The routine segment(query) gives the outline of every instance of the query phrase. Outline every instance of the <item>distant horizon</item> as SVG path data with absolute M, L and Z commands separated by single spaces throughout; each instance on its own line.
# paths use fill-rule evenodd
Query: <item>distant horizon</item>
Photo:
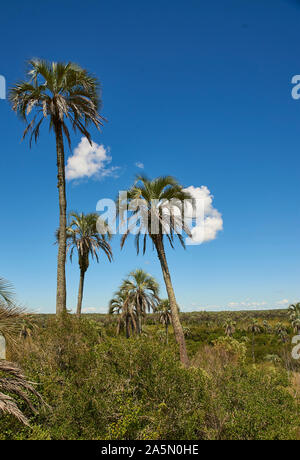
M 267 307 L 269 308 L 251 309 L 239 309 L 225 310 L 227 309 L 221 310 L 223 309 L 217 310 L 187 310 L 180 310 L 180 313 L 215 313 L 224 312 L 228 313 L 235 312 L 254 312 L 252 313 L 263 311 L 286 311 L 289 309 L 281 307 L 275 307 L 271 308 Z M 108 312 L 94 311 L 84 311 L 83 310 L 82 315 L 109 315 L 109 313 Z M 32 314 L 43 315 L 55 315 L 55 313 L 44 312 L 40 311 L 41 312 L 32 312 Z M 155 314 L 155 312 L 151 312 L 146 315 L 151 315 Z M 74 310 L 69 314 L 74 314 L 75 316 L 75 314 Z

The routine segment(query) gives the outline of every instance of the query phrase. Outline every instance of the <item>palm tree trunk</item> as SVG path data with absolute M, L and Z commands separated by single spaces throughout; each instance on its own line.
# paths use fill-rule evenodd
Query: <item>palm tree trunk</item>
M 166 325 L 166 344 L 168 344 L 168 322 Z
M 142 322 L 141 313 L 139 313 L 137 324 L 137 333 L 139 336 L 142 332 Z
M 57 270 L 57 283 L 56 306 L 56 312 L 58 316 L 66 312 L 66 279 L 65 275 L 66 253 L 66 204 L 65 181 L 64 147 L 63 140 L 62 129 L 60 123 L 58 122 L 55 127 L 56 139 L 57 161 L 57 173 L 58 185 L 57 185 L 59 193 L 59 224 L 58 247 Z
M 178 308 L 175 295 L 172 284 L 171 278 L 168 267 L 162 239 L 161 235 L 158 235 L 154 241 L 156 248 L 159 260 L 160 260 L 162 270 L 167 292 L 170 305 L 172 318 L 172 322 L 174 330 L 175 338 L 179 346 L 180 358 L 181 362 L 185 367 L 189 367 L 189 360 L 186 347 L 185 338 L 183 332 L 182 326 L 180 322 Z
M 77 311 L 77 315 L 79 318 L 81 314 L 82 304 L 83 294 L 84 282 L 85 272 L 84 270 L 80 270 L 80 277 L 78 293 Z
M 128 339 L 130 336 L 130 329 L 129 318 L 126 317 L 125 324 L 125 330 L 126 338 Z
M 252 355 L 253 363 L 255 363 L 255 355 L 254 346 L 255 348 L 254 341 L 254 333 L 252 333 Z
M 116 335 L 119 335 L 120 334 L 121 324 L 120 317 L 117 324 Z

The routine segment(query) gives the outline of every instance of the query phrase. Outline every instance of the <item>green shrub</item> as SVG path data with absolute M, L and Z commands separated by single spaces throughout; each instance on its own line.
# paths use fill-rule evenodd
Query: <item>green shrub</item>
M 30 379 L 38 383 L 38 389 L 51 407 L 47 413 L 31 417 L 31 428 L 24 427 L 9 416 L 0 417 L 0 439 L 195 439 L 289 439 L 295 437 L 298 411 L 296 402 L 288 391 L 289 382 L 283 370 L 265 365 L 252 366 L 245 363 L 245 345 L 232 338 L 218 338 L 212 346 L 205 345 L 199 348 L 189 369 L 182 368 L 178 358 L 178 351 L 173 339 L 168 346 L 156 336 L 155 332 L 136 338 L 112 337 L 107 334 L 104 324 L 87 317 L 80 320 L 69 317 L 63 325 L 55 320 L 45 321 L 44 326 L 33 338 L 31 346 L 21 349 L 12 357 L 22 365 Z

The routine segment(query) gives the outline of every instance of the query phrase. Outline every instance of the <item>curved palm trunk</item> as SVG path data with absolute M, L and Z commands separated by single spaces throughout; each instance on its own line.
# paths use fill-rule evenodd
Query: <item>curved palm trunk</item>
M 84 284 L 85 272 L 84 270 L 80 270 L 80 277 L 78 293 L 77 311 L 76 313 L 79 318 L 81 314 L 82 305 L 83 293 Z
M 57 167 L 58 175 L 57 173 L 59 198 L 59 228 L 58 247 L 57 270 L 57 283 L 56 306 L 56 312 L 58 316 L 66 312 L 66 279 L 65 275 L 66 253 L 66 203 L 65 180 L 64 148 L 62 130 L 60 123 L 57 123 L 55 127 L 56 139 L 57 161 Z
M 178 309 L 175 294 L 173 288 L 165 254 L 163 242 L 161 236 L 158 236 L 154 241 L 156 248 L 159 260 L 160 260 L 162 270 L 167 292 L 171 310 L 172 322 L 174 330 L 175 338 L 179 346 L 180 358 L 181 362 L 185 367 L 189 367 L 189 360 L 187 352 L 185 339 L 180 321 Z

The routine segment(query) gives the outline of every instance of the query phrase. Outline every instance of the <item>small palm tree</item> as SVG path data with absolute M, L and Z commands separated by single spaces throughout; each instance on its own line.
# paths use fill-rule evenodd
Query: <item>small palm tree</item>
M 268 333 L 271 333 L 272 332 L 272 328 L 270 324 L 269 324 L 267 320 L 264 320 L 263 322 L 263 326 L 264 330 Z
M 95 258 L 98 263 L 99 261 L 99 251 L 103 251 L 111 263 L 112 257 L 112 251 L 108 241 L 111 237 L 111 231 L 107 224 L 96 214 L 92 213 L 88 214 L 72 212 L 70 215 L 70 221 L 67 230 L 67 249 L 70 250 L 70 256 L 71 262 L 75 248 L 78 254 L 78 260 L 80 271 L 80 279 L 78 292 L 77 315 L 80 316 L 81 314 L 83 294 L 84 282 L 86 272 L 89 266 L 89 257 Z M 97 221 L 98 223 L 98 228 L 101 224 L 101 235 L 97 229 Z M 59 236 L 59 231 L 57 233 Z
M 291 320 L 291 324 L 295 333 L 298 334 L 300 334 L 300 316 L 298 317 L 297 317 Z
M 184 335 L 186 338 L 191 337 L 192 333 L 191 329 L 189 327 L 185 326 L 183 326 L 183 331 Z
M 124 280 L 120 289 L 128 298 L 128 303 L 134 307 L 135 309 L 138 321 L 137 323 L 139 335 L 142 331 L 142 318 L 145 317 L 146 313 L 156 309 L 159 302 L 159 285 L 153 277 L 141 269 L 137 269 L 129 274 L 128 278 Z
M 299 303 L 291 304 L 288 309 L 289 316 L 291 324 L 294 330 L 297 334 L 300 334 L 300 301 Z
M 278 336 L 279 336 L 280 340 L 284 343 L 286 343 L 288 338 L 287 329 L 285 325 L 279 322 L 278 322 L 275 327 L 275 331 Z
M 118 314 L 117 335 L 118 335 L 124 326 L 126 338 L 130 337 L 131 333 L 133 334 L 138 331 L 137 321 L 137 317 L 136 312 L 133 305 L 130 303 L 129 298 L 126 292 L 120 290 L 115 293 L 114 297 L 110 301 L 108 314 Z
M 255 335 L 261 332 L 261 327 L 257 320 L 256 319 L 252 319 L 251 323 L 248 326 L 248 331 L 251 332 L 252 336 L 252 353 L 253 363 L 255 363 Z
M 20 115 L 27 125 L 23 135 L 23 140 L 30 132 L 30 147 L 33 140 L 37 142 L 43 121 L 49 119 L 49 128 L 54 134 L 56 141 L 56 149 L 59 202 L 59 233 L 57 271 L 57 287 L 56 310 L 57 314 L 66 313 L 66 283 L 65 274 L 66 252 L 66 212 L 65 171 L 64 136 L 71 145 L 68 123 L 74 131 L 79 131 L 91 142 L 91 137 L 87 125 L 92 124 L 98 128 L 103 125 L 104 118 L 99 115 L 98 111 L 101 104 L 98 93 L 99 85 L 98 81 L 85 70 L 74 63 L 64 63 L 48 62 L 43 60 L 35 59 L 30 61 L 26 80 L 15 85 L 11 90 L 9 95 L 13 110 Z M 30 113 L 34 114 L 31 121 L 27 120 Z
M 157 311 L 159 315 L 159 320 L 161 324 L 165 327 L 166 338 L 166 342 L 168 345 L 168 330 L 170 323 L 171 325 L 172 319 L 170 305 L 168 298 L 163 300 L 161 300 L 157 309 Z
M 20 324 L 21 328 L 20 332 L 20 336 L 24 341 L 28 341 L 30 344 L 33 335 L 39 328 L 38 324 L 37 323 L 32 316 L 25 315 L 22 319 Z
M 290 318 L 292 318 L 296 316 L 300 315 L 300 302 L 297 303 L 293 304 L 291 304 L 288 308 L 288 310 Z
M 137 232 L 135 238 L 137 253 L 139 253 L 140 237 L 143 239 L 143 254 L 146 250 L 147 235 L 150 238 L 157 253 L 161 266 L 170 305 L 175 338 L 179 346 L 180 358 L 184 366 L 188 366 L 189 362 L 184 335 L 180 319 L 175 295 L 165 252 L 165 240 L 169 242 L 172 248 L 174 248 L 174 236 L 177 236 L 183 247 L 185 246 L 182 234 L 184 232 L 191 237 L 190 231 L 183 222 L 183 206 L 185 199 L 193 203 L 193 199 L 172 176 L 160 177 L 150 180 L 143 176 L 139 176 L 132 188 L 128 190 L 126 196 L 119 197 L 118 208 L 122 222 L 127 218 L 128 229 L 124 234 L 121 241 L 121 249 L 136 222 L 137 215 L 141 222 L 140 228 Z M 133 209 L 132 213 L 127 213 L 128 209 Z
M 223 324 L 224 331 L 226 336 L 233 336 L 231 335 L 235 332 L 236 322 L 231 320 L 232 319 L 227 319 Z

